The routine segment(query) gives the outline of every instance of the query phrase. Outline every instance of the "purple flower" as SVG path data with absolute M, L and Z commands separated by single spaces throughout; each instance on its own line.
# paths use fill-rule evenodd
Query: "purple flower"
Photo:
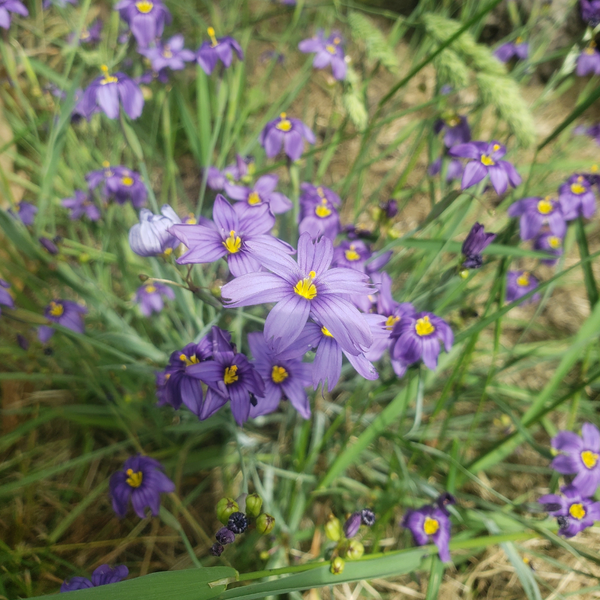
M 299 199 L 300 209 L 300 213 L 299 234 L 309 233 L 314 240 L 322 236 L 327 237 L 333 241 L 341 229 L 340 219 L 337 209 L 341 203 L 339 196 L 329 189 L 323 186 L 314 186 L 308 183 L 303 183 L 301 186 L 302 193 Z
M 451 525 L 448 513 L 443 509 L 434 505 L 428 505 L 415 510 L 409 510 L 403 518 L 401 525 L 411 531 L 415 543 L 419 546 L 427 545 L 431 541 L 437 546 L 440 558 L 443 562 L 447 562 L 451 560 L 449 548 L 449 543 L 451 535 Z
M 520 298 L 538 286 L 538 280 L 527 271 L 509 271 L 507 275 L 506 298 L 506 302 L 512 302 Z M 528 303 L 539 301 L 539 294 L 535 294 L 525 302 Z
M 8 307 L 14 310 L 15 304 L 14 306 L 14 301 L 8 290 L 12 286 L 8 282 L 0 278 L 0 304 Z M 0 316 L 1 314 L 1 308 L 0 310 Z
M 101 34 L 103 26 L 101 19 L 96 19 L 88 28 L 84 27 L 81 32 L 77 43 L 96 44 L 101 41 Z M 75 32 L 69 35 L 68 40 L 69 43 L 73 43 L 75 40 Z
M 281 193 L 274 191 L 278 183 L 278 176 L 271 174 L 260 177 L 252 187 L 235 185 L 226 180 L 224 184 L 225 193 L 233 200 L 242 201 L 247 205 L 251 207 L 260 206 L 265 203 L 269 206 L 270 210 L 273 214 L 281 214 L 290 210 L 293 205 L 290 199 Z
M 579 76 L 596 75 L 600 75 L 600 54 L 593 41 L 581 52 L 577 60 L 576 73 Z
M 222 527 L 216 534 L 215 536 L 218 543 L 224 546 L 233 543 L 235 540 L 235 533 L 226 527 Z
M 508 215 L 512 217 L 520 216 L 520 238 L 525 241 L 533 238 L 540 233 L 543 226 L 547 225 L 552 233 L 558 237 L 564 237 L 567 228 L 565 219 L 561 206 L 558 201 L 552 200 L 550 196 L 544 198 L 538 197 L 532 197 L 521 199 L 510 206 L 508 210 Z
M 116 4 L 114 8 L 119 11 L 120 17 L 127 23 L 139 46 L 143 48 L 147 46 L 157 38 L 161 37 L 163 32 L 165 23 L 171 23 L 171 14 L 161 0 L 122 0 Z
M 452 112 L 442 115 L 442 118 L 436 121 L 433 127 L 434 133 L 438 134 L 444 130 L 444 143 L 447 148 L 460 144 L 466 143 L 471 140 L 471 131 L 466 117 Z
M 463 175 L 464 169 L 460 160 L 456 159 L 451 159 L 446 163 L 448 164 L 445 178 L 447 183 L 460 179 Z M 428 171 L 429 176 L 435 176 L 441 172 L 442 168 L 442 161 L 443 157 L 439 157 L 429 166 Z
M 110 481 L 110 491 L 113 509 L 121 519 L 126 515 L 130 499 L 135 513 L 142 519 L 146 517 L 145 508 L 150 508 L 152 515 L 157 517 L 160 506 L 160 494 L 174 492 L 175 484 L 164 474 L 164 468 L 157 460 L 139 454 L 126 459 L 122 469 L 112 475 Z
M 255 169 L 252 157 L 244 157 L 237 154 L 235 163 L 229 165 L 221 171 L 215 167 L 208 167 L 207 172 L 207 184 L 210 189 L 217 191 L 223 191 L 226 182 L 233 184 L 239 182 L 250 183 Z
M 25 201 L 21 201 L 15 206 L 16 212 L 12 209 L 8 211 L 11 215 L 16 217 L 20 219 L 24 225 L 29 226 L 33 225 L 34 220 L 36 215 L 38 211 L 37 207 L 30 203 Z
M 138 86 L 124 73 L 118 72 L 111 75 L 106 65 L 102 65 L 103 75 L 95 79 L 85 90 L 82 99 L 80 109 L 83 115 L 87 118 L 99 108 L 111 119 L 118 119 L 120 104 L 131 119 L 136 119 L 141 115 L 144 104 L 143 94 Z M 152 4 L 148 0 L 143 0 L 137 4 L 147 3 Z
M 529 46 L 520 36 L 513 42 L 509 42 L 502 45 L 493 53 L 501 62 L 506 63 L 514 58 L 522 60 L 526 60 L 528 56 Z
M 467 269 L 481 268 L 483 260 L 481 253 L 495 238 L 497 234 L 491 233 L 485 233 L 484 226 L 479 223 L 475 223 L 469 233 L 462 246 L 462 253 L 466 260 L 463 262 L 462 266 Z
M 123 166 L 112 166 L 107 162 L 103 164 L 103 169 L 89 172 L 86 177 L 90 191 L 102 185 L 101 193 L 105 200 L 112 198 L 119 204 L 123 204 L 130 199 L 135 208 L 140 208 L 145 205 L 147 197 L 147 189 L 139 173 L 131 170 Z
M 100 219 L 101 215 L 99 208 L 94 204 L 89 192 L 85 192 L 80 190 L 75 190 L 75 197 L 63 199 L 61 202 L 62 206 L 70 210 L 70 220 L 77 220 L 86 215 L 90 221 L 96 221 Z
M 441 350 L 440 341 L 443 342 L 445 351 L 449 352 L 453 344 L 454 338 L 452 330 L 444 320 L 430 312 L 421 312 L 410 316 L 406 315 L 395 324 L 391 334 L 392 342 L 390 353 L 393 360 L 398 361 L 399 365 L 395 369 L 397 373 L 408 366 L 422 359 L 426 367 L 432 370 L 437 368 L 438 357 Z
M 88 312 L 86 308 L 75 302 L 57 299 L 50 302 L 45 309 L 44 316 L 50 321 L 80 334 L 84 334 L 84 324 L 82 316 Z M 48 342 L 55 332 L 52 326 L 40 326 L 38 329 L 38 338 L 44 344 Z
M 558 258 L 541 259 L 541 262 L 550 266 L 556 264 L 557 260 L 563 253 L 562 242 L 563 244 L 563 239 L 554 235 L 548 231 L 540 234 L 534 241 L 532 249 L 546 252 Z
M 343 40 L 337 32 L 334 32 L 325 40 L 323 31 L 319 31 L 317 36 L 301 41 L 298 46 L 299 50 L 304 53 L 316 53 L 313 62 L 313 67 L 317 69 L 322 69 L 330 65 L 335 79 L 340 80 L 344 80 L 346 76 L 346 65 L 344 51 L 342 45 Z
M 260 270 L 260 254 L 268 254 L 293 253 L 293 248 L 284 242 L 268 234 L 276 220 L 266 203 L 251 210 L 237 211 L 219 193 L 213 207 L 213 219 L 216 227 L 201 225 L 187 225 L 183 224 L 171 227 L 169 232 L 190 249 L 177 260 L 177 264 L 187 264 L 210 263 L 226 256 L 230 271 L 235 277 Z M 246 208 L 242 204 L 239 208 Z
M 495 141 L 489 143 L 478 141 L 456 145 L 448 151 L 451 156 L 475 159 L 466 165 L 461 184 L 462 189 L 466 189 L 480 182 L 489 174 L 492 185 L 498 194 L 502 194 L 506 191 L 509 182 L 513 187 L 517 187 L 521 182 L 521 178 L 512 164 L 507 161 L 499 160 L 506 154 L 506 147 Z
M 148 58 L 151 62 L 153 71 L 160 72 L 163 68 L 168 68 L 172 70 L 182 70 L 185 66 L 185 62 L 189 62 L 195 60 L 195 53 L 190 50 L 184 49 L 184 39 L 183 35 L 179 34 L 172 37 L 165 43 L 159 43 L 154 47 L 141 50 L 140 53 Z
M 600 0 L 580 0 L 580 4 L 581 14 L 583 20 L 588 22 L 592 27 L 596 27 L 600 22 Z
M 384 253 L 371 262 L 367 263 L 373 255 L 368 245 L 361 240 L 346 240 L 341 242 L 338 246 L 334 248 L 333 265 L 339 267 L 351 268 L 365 273 L 371 273 L 377 271 L 387 264 L 391 256 L 391 252 Z
M 15 13 L 27 17 L 29 14 L 27 9 L 21 1 L 17 0 L 0 0 L 0 27 L 7 29 L 10 27 L 11 21 L 11 17 L 10 13 Z
M 578 135 L 583 134 L 588 136 L 594 139 L 597 144 L 600 145 L 600 123 L 596 123 L 588 127 L 581 125 L 577 127 L 573 130 L 574 134 Z
M 149 317 L 154 312 L 158 313 L 162 311 L 164 305 L 162 298 L 172 300 L 176 297 L 171 288 L 163 284 L 156 282 L 147 282 L 138 289 L 135 296 L 135 302 L 140 306 L 140 310 L 144 316 Z
M 248 342 L 253 358 L 253 365 L 262 378 L 265 385 L 265 397 L 250 409 L 250 416 L 254 417 L 274 412 L 282 399 L 287 399 L 304 419 L 310 418 L 311 412 L 308 398 L 305 389 L 312 384 L 312 365 L 302 362 L 302 357 L 307 349 L 298 344 L 294 344 L 282 352 L 278 353 L 268 344 L 262 332 L 248 333 Z
M 259 138 L 260 144 L 264 147 L 267 157 L 272 158 L 278 154 L 283 146 L 285 154 L 293 161 L 298 160 L 303 152 L 305 140 L 312 144 L 316 143 L 316 138 L 310 128 L 304 124 L 301 120 L 293 118 L 288 118 L 286 113 L 282 112 L 279 118 L 268 122 L 262 131 Z
M 552 447 L 562 453 L 554 458 L 551 465 L 553 469 L 562 474 L 576 474 L 572 484 L 582 495 L 592 497 L 600 483 L 600 432 L 596 426 L 590 423 L 583 423 L 581 437 L 570 431 L 560 431 L 552 440 Z
M 220 59 L 225 68 L 229 68 L 232 62 L 234 51 L 240 60 L 243 60 L 244 56 L 241 46 L 234 38 L 227 36 L 220 38 L 216 38 L 214 28 L 210 27 L 206 30 L 211 40 L 202 43 L 196 54 L 196 59 L 198 63 L 208 76 L 211 74 Z
M 42 4 L 43 9 L 46 10 L 52 5 L 57 6 L 60 8 L 64 8 L 69 4 L 76 5 L 79 0 L 44 0 Z
M 59 238 L 57 237 L 52 240 L 46 237 L 41 236 L 38 240 L 47 252 L 52 255 L 56 255 L 60 252 L 55 242 L 57 242 Z
M 392 198 L 385 201 L 380 202 L 379 207 L 386 219 L 393 219 L 398 213 L 398 201 Z
M 129 243 L 133 252 L 141 256 L 155 256 L 164 253 L 169 254 L 179 245 L 179 241 L 175 236 L 168 232 L 168 229 L 175 224 L 180 224 L 181 220 L 170 206 L 166 204 L 161 207 L 161 215 L 154 215 L 149 209 L 142 209 L 140 212 L 140 223 L 133 226 L 129 232 Z
M 61 586 L 60 592 L 66 592 L 95 587 L 119 582 L 126 578 L 129 573 L 127 566 L 123 565 L 119 565 L 112 569 L 108 564 L 103 564 L 94 570 L 92 574 L 91 581 L 86 578 L 78 576 L 74 577 L 69 581 L 65 580 Z
M 248 306 L 264 303 L 276 303 L 265 321 L 265 339 L 272 340 L 274 349 L 279 352 L 294 342 L 300 334 L 309 317 L 319 321 L 334 337 L 343 349 L 353 355 L 357 355 L 368 349 L 372 342 L 371 331 L 365 319 L 348 299 L 349 295 L 370 293 L 366 275 L 352 269 L 329 268 L 333 257 L 332 241 L 326 238 L 313 242 L 309 234 L 305 233 L 299 237 L 297 263 L 285 253 L 260 254 L 257 260 L 272 273 L 250 273 L 237 278 L 222 287 L 222 296 L 231 307 Z
M 361 512 L 353 512 L 344 524 L 343 528 L 344 534 L 347 539 L 351 539 L 353 537 L 357 534 L 362 523 L 362 517 Z
M 596 210 L 595 194 L 591 188 L 590 182 L 583 175 L 575 174 L 559 187 L 559 201 L 564 217 L 568 221 L 573 220 L 580 216 L 587 218 L 591 218 L 594 214 Z
M 300 186 L 301 192 L 299 202 L 301 206 L 305 205 L 310 206 L 321 203 L 324 198 L 332 205 L 336 208 L 339 208 L 341 204 L 341 200 L 338 194 L 329 188 L 324 186 L 316 186 L 307 182 L 303 182 Z
M 538 502 L 543 505 L 546 511 L 551 515 L 556 517 L 560 527 L 559 534 L 565 537 L 572 537 L 589 527 L 593 526 L 594 522 L 600 520 L 600 503 L 594 501 L 590 498 L 585 497 L 577 487 L 571 485 L 561 488 L 562 496 L 551 494 L 540 497 Z

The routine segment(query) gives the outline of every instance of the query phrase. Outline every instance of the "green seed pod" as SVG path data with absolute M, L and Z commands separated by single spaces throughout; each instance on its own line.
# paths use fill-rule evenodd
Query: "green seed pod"
M 331 514 L 325 526 L 325 533 L 328 539 L 332 541 L 339 541 L 342 535 L 342 529 L 340 521 Z
M 345 565 L 345 561 L 340 557 L 338 556 L 332 560 L 330 570 L 332 574 L 337 575 L 342 573 L 344 569 Z
M 362 543 L 356 540 L 350 540 L 347 546 L 346 551 L 346 558 L 353 560 L 359 559 L 363 556 L 364 552 L 364 547 Z
M 275 525 L 275 518 L 267 513 L 263 513 L 257 518 L 256 525 L 257 531 L 263 535 L 269 534 L 273 529 Z
M 227 525 L 230 516 L 234 513 L 239 512 L 239 507 L 236 501 L 230 498 L 222 498 L 218 503 L 216 508 L 217 512 L 217 518 L 223 525 Z
M 253 517 L 258 517 L 261 511 L 263 502 L 261 497 L 255 493 L 250 495 L 246 499 L 246 515 Z

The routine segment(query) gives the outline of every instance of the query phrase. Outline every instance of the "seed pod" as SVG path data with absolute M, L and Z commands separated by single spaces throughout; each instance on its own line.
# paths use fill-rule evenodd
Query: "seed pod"
M 337 575 L 342 573 L 344 569 L 345 565 L 345 561 L 340 557 L 338 556 L 332 560 L 330 570 L 332 574 Z
M 216 539 L 218 543 L 224 546 L 231 543 L 235 541 L 235 533 L 226 527 L 222 527 L 216 534 Z
M 328 539 L 332 541 L 339 541 L 342 535 L 342 530 L 340 521 L 331 514 L 325 526 L 325 533 Z
M 224 547 L 220 544 L 216 543 L 211 547 L 210 552 L 213 556 L 219 557 L 223 552 L 224 551 Z
M 364 552 L 364 547 L 362 543 L 356 540 L 351 540 L 348 544 L 345 555 L 347 559 L 354 560 L 359 559 L 363 556 Z
M 246 514 L 252 517 L 258 517 L 261 511 L 263 502 L 261 497 L 255 493 L 250 495 L 246 499 Z
M 236 534 L 240 534 L 246 531 L 248 524 L 247 518 L 245 514 L 240 512 L 235 512 L 230 515 L 227 524 L 227 528 L 231 531 Z
M 230 516 L 234 513 L 239 512 L 239 506 L 236 501 L 231 498 L 222 498 L 218 503 L 216 508 L 217 512 L 217 518 L 222 524 L 227 525 Z
M 257 531 L 263 535 L 269 534 L 273 529 L 275 525 L 275 518 L 270 515 L 266 513 L 262 513 L 257 519 L 256 524 Z

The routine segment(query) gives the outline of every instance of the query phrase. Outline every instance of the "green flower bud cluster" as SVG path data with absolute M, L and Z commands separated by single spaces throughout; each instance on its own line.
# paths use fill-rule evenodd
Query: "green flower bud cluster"
M 358 560 L 364 555 L 364 546 L 358 539 L 352 539 L 358 532 L 361 524 L 371 527 L 375 521 L 375 515 L 371 509 L 364 509 L 350 515 L 343 526 L 339 519 L 331 513 L 324 527 L 325 534 L 328 539 L 337 543 L 333 551 L 330 568 L 332 574 L 339 574 L 343 572 L 345 564 L 345 560 Z

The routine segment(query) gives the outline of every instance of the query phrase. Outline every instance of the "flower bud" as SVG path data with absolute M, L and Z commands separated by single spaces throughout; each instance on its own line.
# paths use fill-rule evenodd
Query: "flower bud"
M 353 537 L 357 534 L 360 527 L 362 521 L 360 512 L 355 512 L 349 517 L 345 523 L 343 528 L 345 537 L 349 539 Z
M 239 507 L 236 501 L 230 498 L 222 498 L 218 503 L 216 508 L 217 512 L 217 518 L 222 524 L 227 525 L 230 516 L 234 513 L 239 511 Z
M 235 534 L 231 530 L 226 527 L 222 527 L 216 534 L 216 539 L 218 543 L 224 546 L 231 543 L 235 542 Z
M 257 518 L 256 525 L 257 531 L 263 535 L 269 534 L 273 529 L 275 525 L 275 518 L 267 513 L 263 513 Z
M 246 499 L 246 514 L 252 517 L 258 517 L 261 511 L 263 502 L 261 497 L 255 493 L 250 495 Z
M 364 547 L 362 543 L 356 540 L 351 540 L 348 544 L 345 554 L 347 559 L 354 560 L 359 559 L 363 556 L 364 552 Z
M 139 280 L 142 282 L 146 282 L 149 278 L 149 276 L 145 274 L 141 273 L 138 276 Z
M 345 565 L 345 561 L 340 557 L 338 556 L 332 560 L 330 570 L 332 574 L 337 575 L 342 573 L 344 569 Z
M 372 509 L 366 508 L 361 510 L 361 520 L 362 524 L 371 527 L 375 522 L 375 515 Z
M 332 541 L 338 541 L 341 537 L 342 533 L 340 521 L 331 514 L 325 526 L 325 533 L 328 539 Z
M 211 547 L 210 552 L 213 556 L 220 557 L 224 550 L 224 548 L 221 544 L 217 543 L 216 543 Z
M 248 522 L 245 514 L 240 512 L 235 512 L 230 515 L 227 524 L 227 528 L 236 534 L 240 534 L 245 532 L 248 526 Z
M 469 273 L 468 269 L 463 269 L 459 272 L 459 276 L 464 280 L 465 280 L 469 277 Z

